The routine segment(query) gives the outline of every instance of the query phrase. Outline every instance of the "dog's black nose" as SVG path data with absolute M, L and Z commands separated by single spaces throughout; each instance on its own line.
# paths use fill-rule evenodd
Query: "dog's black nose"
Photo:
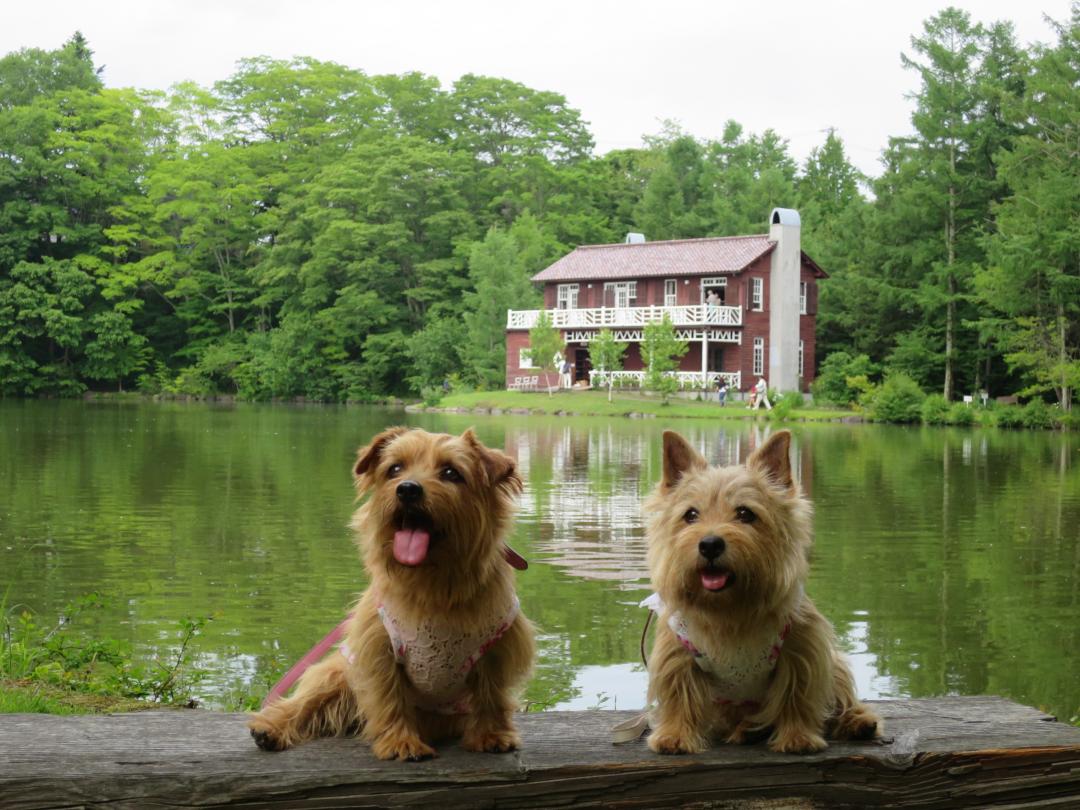
M 397 486 L 396 493 L 399 500 L 406 504 L 418 501 L 423 495 L 423 488 L 417 481 L 407 480 L 402 482 Z
M 726 545 L 725 540 L 718 536 L 711 535 L 702 539 L 699 543 L 699 553 L 706 559 L 710 561 L 714 560 L 724 553 Z

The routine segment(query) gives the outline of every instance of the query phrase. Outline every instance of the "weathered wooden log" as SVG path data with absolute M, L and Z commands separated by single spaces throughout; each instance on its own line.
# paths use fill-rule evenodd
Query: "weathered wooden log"
M 452 742 L 440 746 L 441 757 L 422 763 L 379 762 L 358 739 L 324 739 L 278 754 L 259 751 L 248 736 L 243 715 L 195 711 L 153 712 L 105 716 L 0 715 L 0 807 L 18 809 L 92 807 L 157 808 L 238 806 L 283 808 L 400 807 L 472 808 L 595 807 L 624 808 L 679 807 L 806 807 L 829 806 L 950 808 L 963 807 L 1080 807 L 1080 731 L 1037 711 L 1000 698 L 952 698 L 886 701 L 875 704 L 888 723 L 886 738 L 878 742 L 834 744 L 820 754 L 805 756 L 771 754 L 764 746 L 718 746 L 701 756 L 654 756 L 641 741 L 617 747 L 609 743 L 609 728 L 632 712 L 554 712 L 519 716 L 525 747 L 512 755 L 469 754 Z

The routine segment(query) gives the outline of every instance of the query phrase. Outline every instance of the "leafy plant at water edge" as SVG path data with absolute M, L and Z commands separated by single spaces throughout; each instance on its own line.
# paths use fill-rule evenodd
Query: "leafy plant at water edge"
M 169 704 L 189 702 L 192 690 L 206 673 L 191 664 L 191 644 L 211 617 L 184 618 L 179 624 L 179 644 L 175 652 L 146 666 L 134 661 L 129 646 L 115 639 L 85 639 L 71 632 L 74 622 L 85 610 L 103 607 L 104 602 L 100 594 L 89 594 L 69 604 L 51 627 L 42 626 L 31 612 L 9 610 L 0 602 L 0 680 L 39 682 L 74 691 L 143 699 Z
M 946 425 L 949 421 L 950 409 L 949 404 L 945 399 L 943 395 L 934 393 L 927 396 L 924 401 L 920 409 L 922 421 L 926 424 L 931 425 Z
M 1019 428 L 1023 427 L 1023 409 L 1015 405 L 1007 405 L 999 408 L 994 411 L 996 426 L 1002 428 Z
M 921 414 L 921 408 L 925 395 L 916 382 L 903 373 L 892 373 L 882 384 L 873 391 L 869 400 L 868 412 L 871 418 L 876 421 L 899 423 L 910 423 L 919 421 Z
M 1055 421 L 1053 413 L 1050 407 L 1041 399 L 1033 399 L 1022 408 L 1021 420 L 1024 427 L 1031 429 L 1049 429 L 1054 427 Z
M 952 425 L 961 426 L 970 426 L 976 423 L 976 415 L 974 407 L 962 402 L 957 402 L 950 407 L 948 413 L 948 423 Z

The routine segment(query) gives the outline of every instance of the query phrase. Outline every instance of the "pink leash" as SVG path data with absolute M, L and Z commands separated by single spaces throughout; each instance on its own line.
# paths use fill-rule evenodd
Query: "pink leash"
M 345 634 L 345 628 L 354 615 L 350 612 L 345 618 L 293 666 L 286 673 L 269 691 L 262 704 L 264 709 L 285 695 L 295 683 L 309 667 L 320 660 Z M 506 544 L 503 553 L 506 560 L 511 566 L 518 570 L 525 570 L 528 566 L 527 561 Z
M 353 614 L 351 613 L 319 642 L 304 656 L 271 688 L 263 702 L 262 707 L 263 709 L 283 696 L 310 666 L 318 661 L 328 652 L 330 648 L 344 636 L 345 629 Z

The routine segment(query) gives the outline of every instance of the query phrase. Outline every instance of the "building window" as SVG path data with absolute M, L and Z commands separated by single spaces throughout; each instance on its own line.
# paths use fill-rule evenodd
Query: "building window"
M 759 311 L 763 310 L 763 279 L 759 278 L 752 278 L 751 303 L 751 309 Z
M 664 306 L 671 307 L 676 306 L 677 290 L 677 283 L 675 279 L 667 279 L 664 283 Z
M 798 350 L 798 374 L 800 378 L 804 378 L 804 341 L 800 339 Z
M 753 340 L 753 366 L 752 373 L 756 376 L 763 376 L 764 372 L 764 338 L 758 337 Z
M 708 277 L 701 280 L 701 302 L 708 305 L 723 306 L 726 302 L 726 295 L 727 277 Z
M 557 288 L 557 309 L 576 309 L 578 305 L 579 284 L 559 284 Z
M 610 282 L 605 284 L 605 299 L 612 300 L 612 305 L 616 308 L 626 308 L 632 306 L 632 302 L 636 300 L 636 281 L 630 281 L 626 282 Z
M 799 309 L 800 314 L 807 314 L 807 288 L 808 286 L 806 282 L 800 282 Z
M 530 369 L 534 368 L 531 358 L 529 348 L 521 348 L 519 351 L 519 356 L 518 369 Z

